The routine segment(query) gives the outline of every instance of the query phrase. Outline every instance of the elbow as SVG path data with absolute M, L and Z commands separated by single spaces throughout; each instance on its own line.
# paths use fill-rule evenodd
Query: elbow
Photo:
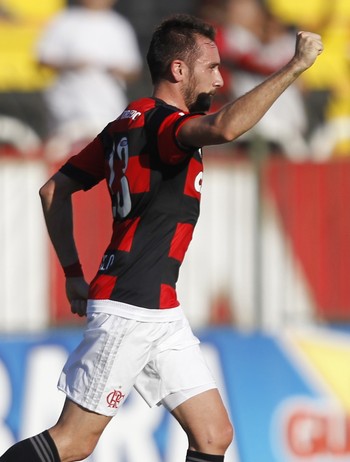
M 51 203 L 55 193 L 55 182 L 50 179 L 44 185 L 40 187 L 39 191 L 39 195 L 41 202 L 44 208 L 45 207 Z
M 228 143 L 233 141 L 241 135 L 237 129 L 236 124 L 226 120 L 220 117 L 219 117 L 214 120 L 212 127 L 212 132 L 216 140 L 216 144 L 221 144 Z
M 228 126 L 221 129 L 220 135 L 223 141 L 221 142 L 224 143 L 231 142 L 235 140 L 248 131 L 250 127 L 237 126 Z
M 225 107 L 223 109 L 215 114 L 212 119 L 212 125 L 213 131 L 216 135 L 219 143 L 226 143 L 234 141 L 242 135 L 254 125 L 245 119 L 247 118 L 243 115 L 228 111 Z
M 203 137 L 204 139 L 203 145 L 215 145 L 224 144 L 232 141 L 236 138 L 236 134 L 232 132 L 233 131 L 228 128 L 224 127 L 211 127 L 211 129 L 206 132 Z
M 49 181 L 44 184 L 44 185 L 40 187 L 39 191 L 39 195 L 41 199 L 42 200 L 43 200 L 49 196 L 51 195 L 52 197 L 53 192 L 50 190 L 52 189 L 49 184 L 50 183 L 50 179 Z
M 81 186 L 59 172 L 58 172 L 45 183 L 39 190 L 39 195 L 44 209 L 48 209 L 52 207 L 52 205 L 58 206 L 61 204 L 71 200 L 71 195 L 76 191 L 80 190 Z
M 239 135 L 236 131 L 232 131 L 234 130 L 227 128 L 225 128 L 221 130 L 218 136 L 219 138 L 219 143 L 222 144 L 234 141 Z
M 221 143 L 228 143 L 234 141 L 236 138 L 236 136 L 230 132 L 224 132 L 221 137 L 222 139 Z

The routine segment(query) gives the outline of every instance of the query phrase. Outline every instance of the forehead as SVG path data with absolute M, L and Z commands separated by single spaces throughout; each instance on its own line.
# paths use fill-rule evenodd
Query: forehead
M 198 62 L 213 62 L 218 63 L 220 62 L 220 58 L 217 46 L 213 41 L 206 37 L 202 36 L 198 36 L 196 37 L 196 41 L 199 51 L 199 55 L 197 59 Z

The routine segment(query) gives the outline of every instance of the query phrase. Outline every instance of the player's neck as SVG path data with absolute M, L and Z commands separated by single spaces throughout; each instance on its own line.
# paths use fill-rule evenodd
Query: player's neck
M 153 97 L 163 100 L 167 104 L 174 106 L 188 113 L 188 109 L 185 103 L 182 95 L 179 90 L 179 86 L 166 81 L 163 81 L 158 84 L 154 86 Z

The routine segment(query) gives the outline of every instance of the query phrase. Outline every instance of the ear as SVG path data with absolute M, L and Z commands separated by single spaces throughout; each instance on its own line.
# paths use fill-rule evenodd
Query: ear
M 187 65 L 181 60 L 173 60 L 171 64 L 171 72 L 174 79 L 176 82 L 182 81 L 187 71 Z

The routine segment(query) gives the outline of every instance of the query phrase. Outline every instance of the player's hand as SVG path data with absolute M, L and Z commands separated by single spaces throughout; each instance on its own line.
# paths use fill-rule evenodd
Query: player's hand
M 315 61 L 318 56 L 322 53 L 323 49 L 323 45 L 322 40 L 320 35 L 311 32 L 301 31 L 297 33 L 296 45 L 296 49 L 294 58 L 300 66 L 301 71 L 308 69 Z
M 87 302 L 89 289 L 89 286 L 86 282 L 83 277 L 67 277 L 66 280 L 66 291 L 67 297 L 70 303 L 72 313 L 76 314 L 81 317 L 86 315 Z

